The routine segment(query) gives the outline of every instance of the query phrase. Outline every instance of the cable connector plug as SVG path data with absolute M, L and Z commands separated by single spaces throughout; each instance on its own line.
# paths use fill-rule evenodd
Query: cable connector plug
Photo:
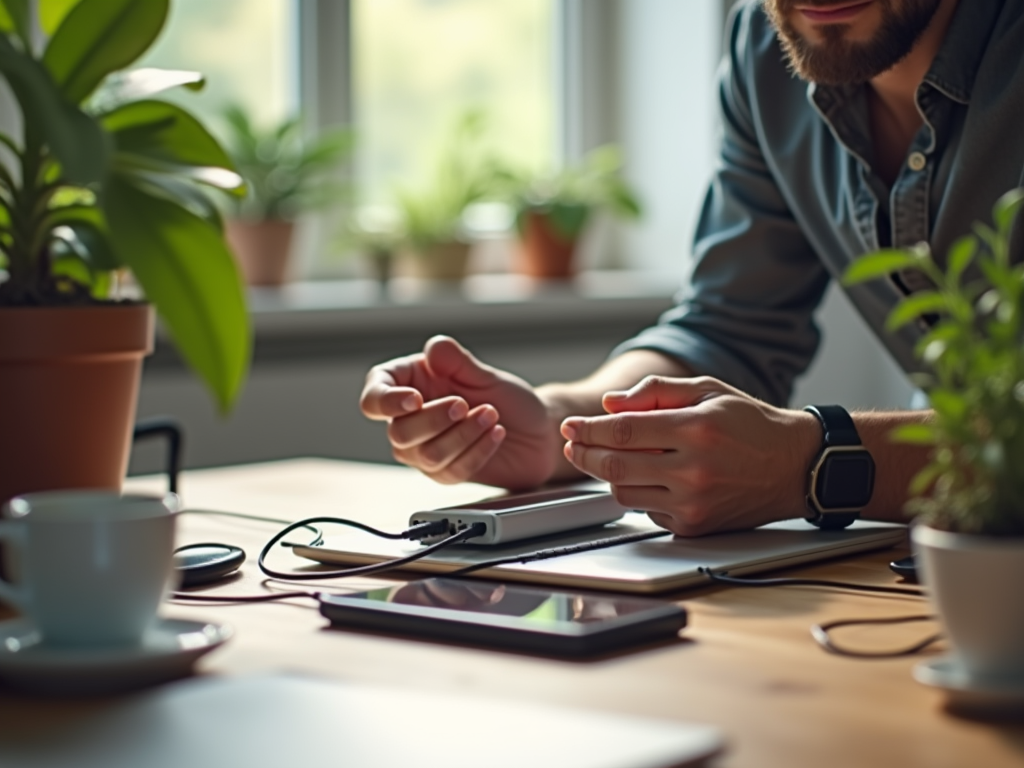
M 401 538 L 411 540 L 419 540 L 448 534 L 450 524 L 447 519 L 429 521 L 417 523 L 402 532 Z

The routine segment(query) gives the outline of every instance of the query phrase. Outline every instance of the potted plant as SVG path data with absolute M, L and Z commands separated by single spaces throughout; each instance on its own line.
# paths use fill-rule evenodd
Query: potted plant
M 247 313 L 237 270 L 222 237 L 218 212 L 202 189 L 205 185 L 240 192 L 242 182 L 222 148 L 189 112 L 152 96 L 170 87 L 202 85 L 198 73 L 147 69 L 122 73 L 156 39 L 168 15 L 168 0 L 90 0 L 31 3 L 27 0 L 0 0 L 0 72 L 20 107 L 20 135 L 0 134 L 0 380 L 0 500 L 34 490 L 68 487 L 119 488 L 126 469 L 142 358 L 152 347 L 154 307 L 185 359 L 206 383 L 223 412 L 231 406 L 240 389 L 248 366 L 250 339 Z M 129 272 L 146 301 L 119 298 L 112 289 Z
M 391 277 L 396 256 L 401 246 L 401 236 L 398 227 L 397 212 L 392 208 L 384 206 L 360 206 L 350 212 L 339 244 L 341 251 L 359 255 L 366 261 L 371 274 L 383 288 Z
M 338 178 L 339 166 L 350 154 L 353 144 L 353 134 L 348 128 L 330 131 L 314 139 L 306 139 L 301 118 L 293 117 L 268 128 L 258 127 L 245 110 L 236 105 L 225 111 L 227 128 L 226 143 L 228 151 L 247 186 L 247 195 L 234 199 L 233 211 L 226 223 L 226 235 L 238 260 L 247 284 L 255 286 L 280 286 L 285 282 L 289 269 L 295 221 L 299 215 L 322 208 L 341 199 L 345 190 Z
M 481 146 L 485 125 L 483 113 L 471 111 L 461 116 L 441 152 L 429 185 L 421 190 L 400 189 L 397 194 L 398 225 L 410 269 L 416 276 L 437 281 L 458 281 L 467 273 L 470 245 L 463 233 L 462 218 L 467 207 L 497 194 L 505 172 L 501 163 Z
M 932 281 L 935 289 L 913 294 L 896 306 L 888 320 L 890 330 L 925 317 L 938 318 L 917 345 L 917 353 L 932 371 L 921 381 L 929 395 L 934 415 L 929 423 L 902 427 L 892 436 L 899 441 L 932 446 L 930 463 L 913 479 L 908 510 L 917 517 L 911 536 L 923 578 L 954 651 L 951 674 L 978 681 L 1017 674 L 1024 685 L 1024 604 L 1017 591 L 1024 582 L 1024 266 L 1010 259 L 1011 230 L 1024 201 L 1024 190 L 1014 190 L 1000 199 L 994 208 L 994 226 L 976 224 L 974 233 L 954 242 L 943 269 L 938 266 L 926 244 L 907 251 L 886 250 L 856 261 L 846 273 L 846 283 L 862 282 L 908 268 L 921 270 Z
M 607 145 L 591 150 L 580 165 L 568 167 L 556 174 L 536 177 L 521 175 L 512 180 L 511 197 L 520 244 L 517 270 L 531 277 L 545 279 L 564 279 L 572 277 L 575 272 L 577 246 L 587 224 L 597 211 L 607 211 L 624 219 L 637 219 L 641 214 L 641 207 L 635 194 L 621 176 L 622 156 L 618 147 Z

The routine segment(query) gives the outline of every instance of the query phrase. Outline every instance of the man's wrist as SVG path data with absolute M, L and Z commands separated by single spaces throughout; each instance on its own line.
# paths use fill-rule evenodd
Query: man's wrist
M 583 414 L 586 409 L 581 408 L 579 393 L 574 392 L 574 384 L 556 384 L 541 385 L 534 390 L 546 410 L 547 431 L 552 440 L 552 450 L 555 455 L 555 468 L 549 480 L 568 480 L 579 477 L 581 473 L 564 457 L 563 448 L 565 442 L 560 433 L 561 423 L 570 416 Z
M 793 422 L 792 433 L 792 470 L 788 486 L 790 490 L 786 510 L 792 510 L 791 518 L 805 515 L 808 470 L 820 450 L 823 435 L 820 423 L 813 414 L 800 410 L 786 410 Z

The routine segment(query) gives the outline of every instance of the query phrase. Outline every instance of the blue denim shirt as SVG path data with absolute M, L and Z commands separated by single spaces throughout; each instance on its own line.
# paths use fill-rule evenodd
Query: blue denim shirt
M 659 322 L 615 350 L 653 349 L 684 361 L 694 372 L 715 376 L 773 404 L 788 403 L 795 378 L 807 369 L 821 340 L 813 315 L 830 280 L 841 276 L 851 261 L 882 246 L 904 247 L 927 240 L 940 261 L 951 244 L 978 220 L 989 221 L 995 200 L 1024 181 L 1024 0 L 961 0 L 939 52 L 916 95 L 924 122 L 891 189 L 872 169 L 873 152 L 865 86 L 827 87 L 799 81 L 789 70 L 774 32 L 758 0 L 747 0 L 731 17 L 728 54 L 720 71 L 720 105 L 723 128 L 719 160 L 700 214 L 689 273 L 675 305 Z M 905 291 L 922 287 L 911 273 L 845 289 L 853 304 L 905 372 L 920 369 L 912 350 L 923 329 L 911 325 L 895 335 L 884 330 L 884 319 Z

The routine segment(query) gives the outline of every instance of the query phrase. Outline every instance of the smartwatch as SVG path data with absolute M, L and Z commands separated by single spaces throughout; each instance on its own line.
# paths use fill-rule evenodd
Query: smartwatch
M 823 529 L 836 530 L 846 528 L 854 522 L 871 499 L 874 485 L 875 465 L 870 453 L 864 448 L 851 417 L 845 409 L 837 405 L 810 405 L 802 409 L 818 417 L 823 429 L 822 447 L 810 466 L 806 498 L 809 522 Z

